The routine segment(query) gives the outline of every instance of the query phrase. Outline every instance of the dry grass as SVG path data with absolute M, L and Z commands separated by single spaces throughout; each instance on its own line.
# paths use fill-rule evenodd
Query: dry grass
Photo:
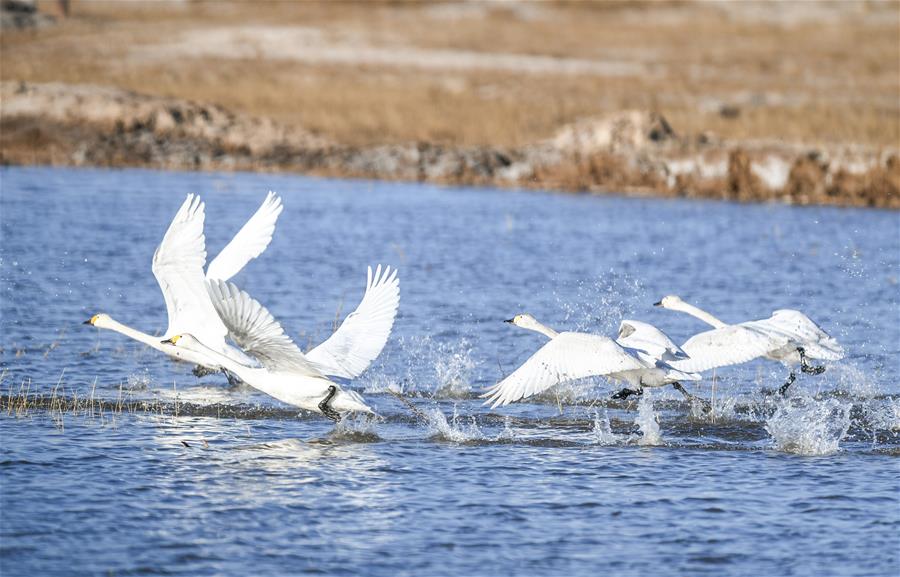
M 3 80 L 108 84 L 150 94 L 205 101 L 309 130 L 344 144 L 356 146 L 417 141 L 459 145 L 517 146 L 551 136 L 564 122 L 625 107 L 660 110 L 680 133 L 710 132 L 729 140 L 759 139 L 810 144 L 853 143 L 875 147 L 896 147 L 900 141 L 900 3 L 781 3 L 776 7 L 751 3 L 557 3 L 525 4 L 249 2 L 111 3 L 75 1 L 70 19 L 42 32 L 4 33 L 0 39 L 0 72 Z M 534 55 L 622 64 L 647 72 L 626 75 L 533 73 L 497 69 L 427 68 L 370 62 L 342 64 L 268 58 L 264 52 L 238 58 L 213 55 L 191 58 L 189 49 L 174 57 L 160 58 L 158 51 L 187 34 L 254 26 L 314 28 L 326 52 L 336 47 L 364 46 L 413 51 L 475 52 L 484 55 Z M 766 19 L 769 13 L 783 13 L 777 23 Z M 45 11 L 55 11 L 54 3 L 43 3 Z

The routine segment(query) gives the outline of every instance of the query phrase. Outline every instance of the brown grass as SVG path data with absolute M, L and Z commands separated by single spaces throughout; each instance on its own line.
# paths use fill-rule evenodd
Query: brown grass
M 900 3 L 780 3 L 787 16 L 774 23 L 763 18 L 775 8 L 750 2 L 728 3 L 547 3 L 512 6 L 489 4 L 446 18 L 458 7 L 452 3 L 191 2 L 170 4 L 159 2 L 104 3 L 75 1 L 71 17 L 55 27 L 36 32 L 4 32 L 0 40 L 0 76 L 4 80 L 108 84 L 146 93 L 208 102 L 306 129 L 351 146 L 418 141 L 458 145 L 518 146 L 550 136 L 565 122 L 622 108 L 647 108 L 661 111 L 680 134 L 708 132 L 729 140 L 759 139 L 810 144 L 853 143 L 876 147 L 896 147 L 900 141 Z M 370 64 L 327 64 L 267 59 L 261 56 L 237 59 L 183 55 L 164 60 L 142 57 L 192 31 L 249 25 L 315 27 L 330 44 L 533 55 L 621 62 L 644 66 L 653 73 L 626 77 L 526 73 L 491 70 L 429 69 Z M 827 13 L 821 18 L 791 20 L 796 13 Z M 55 3 L 43 2 L 42 10 L 56 11 Z

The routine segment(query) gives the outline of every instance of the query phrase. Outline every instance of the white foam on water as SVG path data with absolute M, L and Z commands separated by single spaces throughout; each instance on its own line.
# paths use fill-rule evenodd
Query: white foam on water
M 637 444 L 645 446 L 655 446 L 663 444 L 663 440 L 660 431 L 658 416 L 654 409 L 651 394 L 649 390 L 645 389 L 638 405 L 638 414 L 635 419 L 634 423 L 638 426 L 641 432 L 641 437 L 637 439 Z
M 775 448 L 781 451 L 804 455 L 829 455 L 838 451 L 840 442 L 846 435 L 851 423 L 850 410 L 852 405 L 835 399 L 816 400 L 809 397 L 792 397 L 779 404 L 774 414 L 766 421 L 765 427 L 774 440 Z
M 622 439 L 622 437 L 612 432 L 610 420 L 605 409 L 602 416 L 596 411 L 594 411 L 594 420 L 592 433 L 593 433 L 595 444 L 605 446 L 618 444 Z

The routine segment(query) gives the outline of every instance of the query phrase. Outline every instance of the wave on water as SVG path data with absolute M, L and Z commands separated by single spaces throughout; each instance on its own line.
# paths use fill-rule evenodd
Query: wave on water
M 846 436 L 851 424 L 851 404 L 842 402 L 834 398 L 819 400 L 808 397 L 791 397 L 780 404 L 773 415 L 766 421 L 765 428 L 773 438 L 776 449 L 796 454 L 815 456 L 832 454 L 838 451 L 841 440 Z

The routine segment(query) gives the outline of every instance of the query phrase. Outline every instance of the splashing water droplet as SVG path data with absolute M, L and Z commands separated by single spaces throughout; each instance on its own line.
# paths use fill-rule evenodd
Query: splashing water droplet
M 765 427 L 774 440 L 775 446 L 778 450 L 803 455 L 828 455 L 838 451 L 840 442 L 847 433 L 851 421 L 849 404 L 842 403 L 836 399 L 828 399 L 821 401 L 806 397 L 792 397 L 781 404 L 767 421 Z

